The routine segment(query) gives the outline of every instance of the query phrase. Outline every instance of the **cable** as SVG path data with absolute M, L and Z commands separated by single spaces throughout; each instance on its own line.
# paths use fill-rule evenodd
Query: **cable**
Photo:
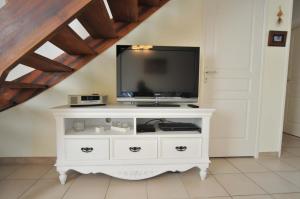
M 145 125 L 149 123 L 154 121 L 158 121 L 163 122 L 163 119 L 152 119 L 144 123 Z
M 158 121 L 162 123 L 179 123 L 177 122 L 171 121 L 166 119 L 158 118 L 156 119 L 152 119 L 144 123 L 145 125 L 149 123 L 154 121 Z

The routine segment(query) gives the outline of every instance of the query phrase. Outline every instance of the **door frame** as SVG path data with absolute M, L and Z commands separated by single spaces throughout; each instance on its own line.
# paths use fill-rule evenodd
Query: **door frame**
M 281 106 L 281 124 L 280 122 L 281 129 L 281 133 L 279 133 L 278 144 L 277 143 L 278 149 L 278 157 L 281 157 L 282 151 L 282 142 L 284 130 L 285 114 L 285 109 L 287 94 L 288 78 L 289 66 L 291 49 L 292 45 L 291 44 L 292 37 L 291 37 L 293 29 L 297 28 L 300 24 L 299 24 L 295 26 L 290 28 L 289 33 L 287 37 L 287 39 L 285 51 L 286 56 L 285 57 L 285 68 L 284 75 L 285 81 L 283 82 L 284 86 L 284 91 L 283 89 L 284 95 L 284 97 Z M 293 1 L 291 5 L 292 8 L 291 9 L 293 12 L 294 4 L 294 0 Z M 291 23 L 293 20 L 293 14 L 291 14 Z
M 286 87 L 285 104 L 284 120 L 282 121 L 284 122 L 283 129 L 283 133 L 285 132 L 284 129 L 287 119 L 288 115 L 289 103 L 288 97 L 289 97 L 287 92 L 288 90 L 289 83 L 288 82 L 289 75 L 291 64 L 291 55 L 295 54 L 294 53 L 295 37 L 294 39 L 293 34 L 294 30 L 299 29 L 300 29 L 300 23 L 293 25 L 291 32 L 290 38 L 291 36 L 290 42 L 290 46 L 289 59 L 288 72 L 287 76 Z M 280 146 L 281 148 L 282 151 L 282 146 Z M 283 135 L 282 136 L 283 138 Z

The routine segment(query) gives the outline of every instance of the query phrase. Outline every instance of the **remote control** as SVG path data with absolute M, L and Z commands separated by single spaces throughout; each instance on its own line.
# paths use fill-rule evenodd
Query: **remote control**
M 197 105 L 192 104 L 188 104 L 189 107 L 194 108 L 199 108 L 199 106 Z

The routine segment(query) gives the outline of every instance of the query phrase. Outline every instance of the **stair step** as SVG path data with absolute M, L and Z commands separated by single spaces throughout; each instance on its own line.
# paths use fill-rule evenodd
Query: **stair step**
M 67 53 L 71 55 L 84 55 L 95 54 L 95 53 L 91 47 L 71 28 L 67 25 L 57 32 L 50 40 L 51 43 L 65 51 Z
M 65 65 L 55 61 L 47 58 L 38 54 L 34 53 L 27 55 L 21 59 L 21 63 L 27 66 L 46 72 L 70 72 L 74 71 L 73 69 Z
M 158 6 L 160 4 L 160 0 L 139 0 L 139 4 L 147 6 Z
M 111 20 L 108 13 L 104 3 L 103 1 L 95 1 L 85 8 L 81 14 L 78 18 L 81 24 L 82 24 L 92 37 L 97 38 L 113 38 L 117 36 L 113 25 L 113 20 Z
M 48 88 L 48 86 L 46 85 L 38 84 L 28 83 L 16 82 L 4 81 L 6 82 L 2 83 L 2 87 L 5 87 L 11 89 L 35 89 L 44 88 Z
M 112 14 L 115 21 L 132 22 L 136 22 L 138 19 L 139 12 L 138 5 L 138 0 L 121 0 L 123 1 L 117 0 L 107 0 L 108 3 Z

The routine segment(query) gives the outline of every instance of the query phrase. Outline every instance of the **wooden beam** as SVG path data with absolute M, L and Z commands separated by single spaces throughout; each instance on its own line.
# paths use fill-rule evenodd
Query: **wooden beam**
M 160 4 L 160 0 L 139 0 L 139 4 L 147 6 L 159 6 Z
M 21 63 L 25 65 L 36 69 L 41 71 L 48 72 L 70 72 L 74 71 L 73 69 L 65 65 L 55 61 L 47 58 L 38 54 L 34 53 L 33 54 L 29 54 L 24 57 L 21 59 Z
M 117 0 L 109 0 L 106 2 L 108 2 L 111 12 L 115 21 L 132 22 L 136 22 L 138 19 L 139 12 L 138 5 L 138 0 L 121 0 L 123 1 Z
M 52 43 L 63 50 L 67 53 L 71 55 L 84 55 L 95 54 L 95 53 L 89 45 L 82 39 L 80 37 L 76 32 L 67 25 L 64 27 L 55 34 L 50 40 L 51 44 Z
M 0 86 L 12 89 L 41 89 L 48 88 L 48 86 L 46 85 L 36 84 L 28 83 L 14 82 L 6 81 Z
M 101 0 L 102 1 L 96 0 L 98 1 L 94 1 L 85 8 L 82 13 L 79 17 L 77 17 L 80 22 L 85 28 L 93 38 L 113 38 L 117 36 L 115 31 L 114 26 L 113 20 L 111 20 L 108 14 L 108 12 L 103 1 Z

